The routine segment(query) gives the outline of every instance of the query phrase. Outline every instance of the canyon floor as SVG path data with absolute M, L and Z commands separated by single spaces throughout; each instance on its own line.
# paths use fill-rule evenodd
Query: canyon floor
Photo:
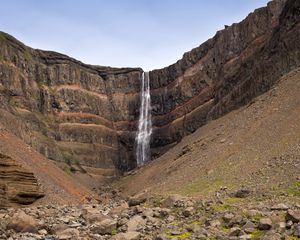
M 20 209 L 1 209 L 0 239 L 147 239 L 257 239 L 286 239 L 295 240 L 300 238 L 300 102 L 299 94 L 300 88 L 300 69 L 296 69 L 281 78 L 270 91 L 254 99 L 251 103 L 209 123 L 184 139 L 175 147 L 158 159 L 117 179 L 106 187 L 96 189 L 96 193 L 92 193 L 88 188 L 72 180 L 73 173 L 66 174 L 49 161 L 13 136 L 2 128 L 1 132 L 1 151 L 26 164 L 34 173 L 40 182 L 48 189 L 56 188 L 33 206 Z M 91 175 L 83 178 L 83 182 L 93 179 Z M 52 171 L 45 172 L 45 166 Z

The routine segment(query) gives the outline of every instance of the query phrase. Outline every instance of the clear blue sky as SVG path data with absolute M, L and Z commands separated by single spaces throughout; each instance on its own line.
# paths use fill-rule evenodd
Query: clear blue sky
M 0 30 L 11 34 L 31 47 L 61 52 L 87 63 L 99 65 L 142 67 L 146 70 L 164 67 L 173 63 L 182 57 L 183 53 L 197 46 L 214 35 L 216 31 L 241 20 L 255 9 L 266 5 L 267 0 L 48 0 L 7 0 L 1 2 Z

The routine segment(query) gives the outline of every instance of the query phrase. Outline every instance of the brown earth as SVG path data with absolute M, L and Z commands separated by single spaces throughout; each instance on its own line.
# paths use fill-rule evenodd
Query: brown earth
M 192 134 L 186 137 L 177 145 L 165 154 L 145 167 L 122 178 L 114 184 L 126 195 L 134 195 L 140 193 L 164 195 L 175 193 L 201 197 L 210 195 L 225 186 L 232 191 L 245 186 L 258 194 L 266 194 L 271 193 L 274 197 L 277 193 L 294 195 L 300 196 L 300 74 L 300 67 L 281 78 L 279 82 L 270 91 L 255 99 L 249 104 L 205 125 Z

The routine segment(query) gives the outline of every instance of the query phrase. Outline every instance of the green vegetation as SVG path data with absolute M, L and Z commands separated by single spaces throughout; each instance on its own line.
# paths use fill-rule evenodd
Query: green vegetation
M 0 44 L 4 42 L 5 40 L 6 42 L 6 34 L 2 32 L 0 32 Z
M 112 236 L 113 234 L 113 236 L 117 234 L 118 233 L 117 229 L 113 229 L 111 233 Z
M 211 206 L 212 210 L 217 213 L 219 213 L 227 211 L 230 209 L 230 206 L 226 204 L 217 203 L 212 205 Z
M 176 235 L 177 239 L 179 240 L 183 240 L 187 239 L 192 236 L 192 233 L 190 232 L 184 232 L 186 233 L 182 233 L 181 235 Z M 168 239 L 170 239 L 174 238 L 174 235 L 170 234 L 171 233 L 166 233 Z
M 300 182 L 297 182 L 289 186 L 286 190 L 287 193 L 291 196 L 300 197 Z
M 213 179 L 204 179 L 200 177 L 198 179 L 192 183 L 186 185 L 180 192 L 180 194 L 187 196 L 193 196 L 199 193 L 200 192 L 204 194 L 205 193 L 211 193 L 216 191 L 220 189 L 221 186 L 224 186 L 224 182 L 223 179 L 219 178 Z
M 266 232 L 256 229 L 251 235 L 251 239 L 256 240 L 261 239 L 261 238 L 265 233 Z
M 225 234 L 226 232 L 226 234 L 230 232 L 230 228 L 224 224 L 221 225 L 221 229 Z
M 28 61 L 32 60 L 32 56 L 29 49 L 26 48 L 26 49 L 24 53 L 24 57 L 26 61 Z
M 300 238 L 295 236 L 288 236 L 288 240 L 300 240 Z
M 178 240 L 184 240 L 188 238 L 193 234 L 189 232 L 185 232 L 187 233 L 184 233 L 179 236 L 178 235 Z

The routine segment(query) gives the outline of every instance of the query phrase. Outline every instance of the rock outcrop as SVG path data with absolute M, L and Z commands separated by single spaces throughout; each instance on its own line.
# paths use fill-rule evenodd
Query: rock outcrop
M 0 207 L 6 207 L 12 205 L 26 205 L 31 204 L 40 198 L 44 196 L 43 192 L 40 189 L 37 180 L 33 174 L 33 173 L 28 171 L 23 168 L 12 159 L 10 157 L 0 154 Z
M 103 174 L 110 174 L 115 168 L 124 172 L 135 167 L 134 142 L 139 114 L 140 96 L 140 80 L 142 68 L 113 68 L 87 65 L 59 53 L 31 49 L 5 33 L 0 33 L 0 121 L 8 129 L 50 159 L 65 162 L 71 165 L 89 166 L 103 169 Z M 266 7 L 256 10 L 240 23 L 230 26 L 219 32 L 211 39 L 186 54 L 177 63 L 166 68 L 150 72 L 152 101 L 153 133 L 151 144 L 152 158 L 159 156 L 177 143 L 186 135 L 190 134 L 208 121 L 249 102 L 254 97 L 268 90 L 280 76 L 300 65 L 299 2 L 290 0 L 274 0 Z

